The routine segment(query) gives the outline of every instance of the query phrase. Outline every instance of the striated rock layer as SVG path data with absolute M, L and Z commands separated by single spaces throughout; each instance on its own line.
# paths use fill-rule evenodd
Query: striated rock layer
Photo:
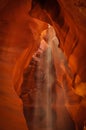
M 24 118 L 23 111 L 23 105 L 21 100 L 18 95 L 20 94 L 20 87 L 23 79 L 22 77 L 24 68 L 26 67 L 29 62 L 31 58 L 33 53 L 35 52 L 39 45 L 39 35 L 42 30 L 45 29 L 46 25 L 46 24 L 38 20 L 32 19 L 28 14 L 28 12 L 30 8 L 30 1 L 27 2 L 27 0 L 21 1 L 22 0 L 16 1 L 9 1 L 11 0 L 5 1 L 7 0 L 3 1 L 4 0 L 0 1 L 0 11 L 0 129 L 3 130 L 27 130 L 27 127 L 26 122 Z M 35 27 L 35 31 L 34 29 Z
M 47 24 L 51 24 L 54 28 L 56 32 L 58 38 L 60 42 L 59 46 L 62 50 L 61 51 L 66 60 L 65 65 L 67 64 L 66 69 L 64 69 L 64 65 L 62 66 L 58 65 L 57 57 L 58 60 L 58 55 L 56 58 L 57 50 L 59 53 L 59 48 L 53 51 L 54 62 L 56 74 L 62 75 L 60 76 L 56 75 L 58 81 L 59 78 L 59 83 L 61 86 L 61 88 L 55 90 L 55 95 L 59 90 L 62 94 L 60 95 L 62 96 L 64 92 L 64 97 L 60 98 L 56 104 L 60 104 L 61 100 L 65 100 L 65 104 L 66 108 L 63 106 L 65 110 L 61 109 L 64 113 L 68 114 L 68 117 L 71 118 L 72 123 L 75 122 L 76 129 L 82 130 L 84 126 L 86 118 L 86 73 L 86 65 L 85 67 L 86 62 L 85 58 L 86 50 L 85 38 L 86 32 L 86 4 L 85 0 L 66 0 L 65 2 L 62 0 L 23 0 L 14 0 L 16 1 L 8 0 L 1 0 L 0 3 L 0 118 L 0 130 L 25 130 L 29 129 L 26 122 L 23 112 L 23 105 L 22 101 L 19 97 L 23 89 L 28 89 L 23 87 L 21 91 L 21 84 L 27 82 L 24 79 L 23 74 L 25 70 L 29 64 L 33 55 L 37 50 L 40 44 L 40 36 L 41 32 L 47 28 Z M 35 88 L 35 82 L 32 81 L 34 73 L 31 67 L 30 74 L 28 81 L 33 82 L 34 85 L 29 84 L 33 92 L 33 87 Z M 32 103 L 35 97 L 33 95 L 33 100 L 29 96 L 28 102 Z M 55 110 L 58 109 L 59 116 L 61 114 L 57 106 L 53 106 Z M 39 72 L 39 80 L 43 75 Z M 70 129 L 69 125 L 67 129 Z M 28 78 L 27 74 L 26 79 Z M 70 71 L 68 71 L 70 67 Z M 27 93 L 25 96 L 27 97 Z M 26 115 L 27 117 L 27 112 Z

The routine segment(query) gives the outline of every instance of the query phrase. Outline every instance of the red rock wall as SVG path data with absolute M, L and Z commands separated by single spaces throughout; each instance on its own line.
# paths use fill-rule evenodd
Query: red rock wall
M 50 0 L 50 4 L 48 4 L 49 0 L 43 5 L 42 3 L 35 5 L 37 4 L 33 5 L 37 8 L 32 8 L 33 10 L 33 14 L 35 13 L 35 18 L 31 13 L 31 1 L 23 0 L 24 1 L 18 0 L 13 1 L 9 0 L 1 0 L 0 3 L 0 118 L 1 116 L 0 123 L 0 129 L 3 130 L 27 130 L 27 127 L 26 122 L 24 118 L 23 111 L 23 107 L 22 102 L 18 96 L 21 92 L 21 84 L 23 80 L 23 72 L 29 63 L 33 54 L 37 49 L 39 45 L 39 37 L 41 32 L 46 28 L 47 28 L 47 23 L 49 23 L 53 25 L 57 33 L 57 35 L 60 41 L 60 46 L 64 52 L 69 62 L 70 68 L 71 66 L 72 72 L 80 79 L 76 79 L 82 81 L 82 82 L 86 82 L 86 73 L 85 75 L 86 67 L 85 65 L 86 63 L 85 57 L 86 51 L 85 37 L 86 33 L 85 26 L 86 20 L 85 13 L 85 8 L 82 3 L 75 3 L 74 4 L 72 0 L 69 1 L 71 2 L 66 1 L 65 4 L 63 0 L 58 1 L 59 3 L 55 1 Z M 80 121 L 78 120 L 78 115 L 77 117 L 77 122 L 78 122 L 85 120 L 85 117 L 81 116 L 81 114 L 84 115 L 86 114 L 82 114 L 86 107 L 83 102 L 77 113 L 79 116 Z M 40 9 L 40 4 L 42 5 Z M 74 7 L 77 6 L 77 8 Z M 42 15 L 39 14 L 41 13 Z
M 27 127 L 26 122 L 24 118 L 23 111 L 23 107 L 22 102 L 18 95 L 19 95 L 20 91 L 20 86 L 22 82 L 22 77 L 24 68 L 26 67 L 30 60 L 33 54 L 37 49 L 39 45 L 39 36 L 42 30 L 44 30 L 46 26 L 47 25 L 38 20 L 33 19 L 32 20 L 28 14 L 28 12 L 30 8 L 30 1 L 27 2 L 26 0 L 22 1 L 21 0 L 17 1 L 18 0 L 13 1 L 9 0 L 7 1 L 5 0 L 3 1 L 4 0 L 0 1 L 0 129 L 3 130 L 27 130 Z
M 52 24 L 55 29 L 57 33 L 57 35 L 60 40 L 60 46 L 64 52 L 69 62 L 69 64 L 72 70 L 72 72 L 80 77 L 81 81 L 85 82 L 86 80 L 85 75 L 86 74 L 82 73 L 86 71 L 85 63 L 86 64 L 85 56 L 85 52 L 86 48 L 85 41 L 86 29 L 85 31 L 86 25 L 85 8 L 85 1 L 79 1 L 77 0 L 75 3 L 73 0 L 64 2 L 63 0 L 57 1 L 59 0 L 53 0 L 55 1 L 50 0 L 44 1 L 36 0 L 32 2 L 32 7 L 30 13 L 31 16 L 41 20 L 44 21 L 48 22 L 48 23 Z
M 79 75 L 81 79 L 81 81 L 85 82 L 86 80 L 85 76 L 86 77 L 84 72 L 86 71 L 86 67 L 85 66 L 86 62 L 85 58 L 86 48 L 85 41 L 86 37 L 85 39 L 86 31 L 85 29 L 86 25 L 84 24 L 86 21 L 86 17 L 84 15 L 84 10 L 82 10 L 82 8 L 76 7 L 72 1 L 64 3 L 62 0 L 60 3 L 65 21 L 63 27 L 61 28 L 62 32 L 63 37 L 64 36 L 63 47 L 65 54 L 66 54 L 69 61 L 69 63 L 73 72 L 79 74 Z M 83 12 L 80 12 L 80 8 L 82 11 Z M 64 34 L 64 32 L 65 33 L 65 37 Z M 71 2 L 71 6 L 70 4 Z

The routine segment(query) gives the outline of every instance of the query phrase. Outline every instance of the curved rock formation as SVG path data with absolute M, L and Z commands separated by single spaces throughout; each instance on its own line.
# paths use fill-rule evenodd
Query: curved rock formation
M 0 130 L 26 130 L 30 128 L 27 124 L 23 112 L 23 104 L 21 98 L 18 96 L 22 95 L 25 83 L 26 83 L 25 77 L 28 78 L 27 72 L 30 71 L 28 82 L 30 81 L 34 84 L 28 86 L 30 90 L 30 86 L 33 92 L 36 84 L 36 82 L 32 80 L 35 73 L 34 69 L 30 68 L 27 70 L 26 68 L 29 66 L 31 60 L 34 53 L 36 52 L 40 45 L 40 35 L 43 30 L 47 29 L 48 24 L 52 25 L 56 32 L 56 34 L 59 40 L 59 48 L 52 44 L 53 51 L 53 62 L 55 69 L 56 76 L 57 82 L 52 86 L 58 85 L 57 89 L 53 90 L 53 98 L 56 99 L 56 104 L 52 106 L 54 112 L 50 112 L 56 115 L 56 111 L 58 116 L 62 115 L 59 107 L 61 103 L 65 104 L 61 108 L 65 116 L 59 121 L 59 118 L 56 124 L 63 123 L 61 122 L 66 115 L 72 122 L 73 129 L 75 129 L 75 125 L 77 130 L 82 130 L 84 126 L 86 118 L 86 87 L 86 62 L 85 58 L 86 50 L 85 38 L 86 32 L 86 4 L 85 0 L 66 0 L 65 2 L 62 0 L 14 0 L 16 1 L 8 0 L 0 0 L 0 118 L 1 116 L 0 123 Z M 35 97 L 33 95 L 33 99 L 27 97 L 27 92 L 24 97 L 29 100 L 28 102 L 32 103 Z M 43 73 L 39 72 L 39 76 L 34 78 L 38 78 L 40 81 L 43 77 Z M 71 124 L 65 127 L 63 122 L 64 129 L 70 129 Z M 42 112 L 42 117 L 39 116 L 41 119 L 44 115 L 43 109 L 37 110 Z M 61 129 L 61 126 L 52 126 L 56 128 Z M 33 113 L 33 109 L 31 105 L 30 111 Z M 56 121 L 56 117 L 54 116 L 54 122 Z M 28 112 L 25 115 L 27 119 Z M 59 96 L 56 94 L 60 92 Z M 61 102 L 63 99 L 65 103 Z M 44 46 L 44 41 L 42 41 L 42 42 Z M 46 46 L 43 48 L 47 48 L 47 44 Z M 55 93 L 57 96 L 55 97 L 54 96 Z M 31 121 L 29 117 L 28 119 L 30 121 Z M 36 67 L 36 63 L 34 66 Z M 46 64 L 45 67 L 46 69 Z M 25 72 L 26 69 L 26 73 Z
M 0 129 L 3 130 L 26 130 L 27 128 L 26 122 L 23 115 L 23 107 L 22 102 L 18 95 L 19 95 L 20 91 L 20 87 L 22 82 L 23 76 L 23 71 L 29 62 L 33 54 L 39 45 L 39 35 L 43 28 L 44 29 L 46 26 L 46 24 L 38 20 L 32 19 L 28 14 L 29 9 L 30 7 L 30 3 L 27 3 L 27 1 L 13 1 L 15 2 L 8 0 L 9 1 L 4 0 L 6 1 L 0 1 L 0 5 L 2 5 L 0 9 L 0 86 L 0 113 L 1 117 L 0 124 Z M 35 26 L 35 30 L 34 28 Z

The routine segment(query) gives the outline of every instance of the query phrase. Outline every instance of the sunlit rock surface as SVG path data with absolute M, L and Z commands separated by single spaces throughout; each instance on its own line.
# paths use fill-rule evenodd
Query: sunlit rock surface
M 83 61 L 83 58 L 85 54 L 86 47 L 85 43 L 86 27 L 86 7 L 86 2 L 83 0 L 78 0 L 76 1 L 72 0 L 64 2 L 63 0 L 57 1 L 59 0 L 53 0 L 55 1 L 50 0 L 44 1 L 44 2 L 40 0 L 35 0 L 35 3 L 33 0 L 32 9 L 30 12 L 31 16 L 36 17 L 37 19 L 38 14 L 42 14 L 44 13 L 46 14 L 45 17 L 41 17 L 44 15 L 40 15 L 40 19 L 45 20 L 43 21 L 49 22 L 55 27 L 56 31 L 61 43 L 60 42 L 60 47 L 62 48 L 66 55 L 69 61 L 70 66 L 72 69 L 73 73 L 78 74 L 79 74 L 81 80 L 86 81 L 85 77 L 86 77 L 83 72 L 86 71 L 86 66 L 85 68 L 86 60 Z M 38 7 L 38 11 L 36 11 L 35 12 L 36 7 Z M 46 17 L 48 17 L 48 21 L 47 19 Z M 42 11 L 39 12 L 39 10 L 40 10 Z M 52 11 L 51 9 L 52 7 Z
M 24 113 L 28 126 L 29 129 L 34 130 L 58 130 L 66 130 L 70 129 L 71 130 L 75 130 L 75 125 L 65 106 L 65 100 L 63 88 L 62 88 L 57 80 L 57 78 L 54 65 L 54 61 L 52 51 L 51 45 L 49 45 L 53 43 L 49 43 L 47 48 L 43 51 L 42 48 L 42 44 L 31 61 L 24 74 L 24 80 L 22 86 L 21 98 L 22 98 L 24 106 Z M 39 52 L 40 49 L 44 52 Z M 52 38 L 50 37 L 51 42 L 53 37 Z M 57 45 L 58 47 L 58 43 L 57 41 Z M 59 73 L 57 74 L 58 76 L 59 74 Z M 52 28 L 51 30 L 53 31 Z M 43 43 L 46 44 L 48 43 Z M 49 40 L 47 41 L 49 42 Z M 65 117 L 65 121 L 64 119 Z
M 85 41 L 86 39 L 86 4 L 85 0 L 66 0 L 65 2 L 62 0 L 18 0 L 13 1 L 11 0 L 0 0 L 0 130 L 26 130 L 32 128 L 31 124 L 29 122 L 33 121 L 32 117 L 35 105 L 33 105 L 36 100 L 34 94 L 39 93 L 38 89 L 36 85 L 36 81 L 44 79 L 43 74 L 48 67 L 49 70 L 49 66 L 42 62 L 44 66 L 42 71 L 39 71 L 37 76 L 37 78 L 35 74 L 37 74 L 35 69 L 38 69 L 39 56 L 41 52 L 43 59 L 46 59 L 46 54 L 42 51 L 43 47 L 46 53 L 48 45 L 43 43 L 46 41 L 41 41 L 41 45 L 42 49 L 39 49 L 38 57 L 35 57 L 35 54 L 39 48 L 40 42 L 40 35 L 43 30 L 47 29 L 47 24 L 51 24 L 54 28 L 56 32 L 57 38 L 59 42 L 59 48 L 54 44 L 52 44 L 52 48 L 53 55 L 52 53 L 53 64 L 50 70 L 52 70 L 55 75 L 53 76 L 56 83 L 55 82 L 53 86 L 58 89 L 52 90 L 53 95 L 50 97 L 56 99 L 55 104 L 50 103 L 48 107 L 51 106 L 49 110 L 50 114 L 52 118 L 52 121 L 45 118 L 48 123 L 55 122 L 55 124 L 61 124 L 59 125 L 54 125 L 53 128 L 56 129 L 65 129 L 67 130 L 72 129 L 83 130 L 86 118 L 86 59 L 85 61 L 86 47 Z M 46 117 L 46 112 L 43 111 L 47 109 L 41 107 L 46 105 L 41 102 L 41 97 L 47 95 L 46 90 L 42 88 L 41 87 L 40 94 L 40 102 L 38 102 L 39 105 L 43 105 L 39 107 L 41 108 L 37 108 L 38 113 L 42 113 L 42 115 L 38 114 L 40 118 Z M 48 32 L 50 39 L 50 41 L 52 37 L 52 33 Z M 32 55 L 35 59 L 36 63 L 32 59 Z M 31 118 L 28 118 L 29 115 L 31 111 Z M 66 116 L 68 120 L 63 121 Z M 28 88 L 30 92 L 28 97 Z M 23 106 L 25 110 L 23 115 Z M 38 86 L 42 86 L 42 84 L 38 84 Z M 45 122 L 42 124 L 47 126 Z M 53 30 L 49 31 L 53 33 Z M 55 68 L 54 72 L 52 68 Z M 21 99 L 21 98 L 23 99 L 23 104 Z M 53 130 L 50 127 L 49 130 Z M 43 101 L 45 102 L 45 97 Z M 42 123 L 37 123 L 40 125 Z M 34 79 L 34 75 L 36 79 Z M 57 83 L 57 87 L 55 87 Z M 32 96 L 29 95 L 32 94 Z M 39 119 L 36 120 L 39 121 Z
M 32 56 L 32 55 L 37 49 L 39 45 L 39 35 L 43 28 L 44 29 L 46 26 L 46 24 L 38 20 L 32 19 L 28 14 L 28 12 L 30 8 L 30 0 L 27 4 L 27 1 L 13 1 L 15 2 L 8 0 L 10 1 L 0 1 L 0 5 L 2 5 L 0 9 L 0 129 L 3 130 L 27 130 L 27 127 L 26 122 L 24 118 L 23 111 L 23 105 L 21 100 L 18 95 L 20 94 L 20 87 L 23 79 L 22 77 L 24 68 L 26 67 L 30 60 Z

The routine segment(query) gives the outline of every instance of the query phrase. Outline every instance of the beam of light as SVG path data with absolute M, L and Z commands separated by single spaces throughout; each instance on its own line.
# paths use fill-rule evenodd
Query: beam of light
M 48 24 L 48 29 L 43 31 L 41 35 L 41 43 L 40 47 L 43 51 L 43 53 L 41 57 L 40 58 L 39 65 L 38 63 L 39 68 L 41 68 L 44 74 L 44 85 L 42 85 L 39 79 L 39 78 L 38 79 L 36 83 L 36 84 L 39 89 L 37 93 L 36 100 L 35 104 L 36 108 L 34 112 L 34 122 L 38 120 L 39 117 L 38 117 L 41 113 L 39 115 L 39 110 L 37 109 L 41 107 L 45 110 L 46 116 L 44 118 L 44 119 L 42 123 L 45 123 L 44 124 L 45 130 L 53 130 L 54 125 L 57 125 L 53 122 L 52 107 L 52 85 L 54 88 L 53 83 L 54 83 L 57 76 L 58 81 L 59 80 L 60 82 L 62 77 L 63 72 L 63 68 L 65 71 L 64 64 L 64 56 L 60 49 L 58 48 L 59 42 L 58 37 L 57 39 L 56 34 L 54 28 Z M 53 71 L 52 68 L 52 63 L 53 61 L 56 69 L 56 76 L 56 77 L 53 75 L 52 72 Z M 38 129 L 37 130 L 41 129 L 40 125 L 39 125 L 40 126 L 35 125 L 34 124 L 33 129 L 34 130 Z M 40 73 L 37 69 L 37 77 L 38 77 L 40 77 Z M 62 95 L 62 93 L 59 93 L 59 95 Z M 58 108 L 58 104 L 57 102 L 57 106 Z M 40 88 L 43 87 L 42 89 Z M 40 121 L 39 124 L 42 124 L 40 123 Z M 61 98 L 60 100 L 62 100 Z
M 43 52 L 40 58 L 39 59 L 38 66 L 37 70 L 36 75 L 38 78 L 37 82 L 36 83 L 36 84 L 38 88 L 37 94 L 35 98 L 36 98 L 35 101 L 35 106 L 34 117 L 33 121 L 34 119 L 34 124 L 38 119 L 39 124 L 34 125 L 33 126 L 33 130 L 39 130 L 43 129 L 40 127 L 44 127 L 45 130 L 53 130 L 54 128 L 53 129 L 52 118 L 52 86 L 54 82 L 55 78 L 52 74 L 51 70 L 52 68 L 52 48 L 51 50 L 52 46 L 49 44 L 51 44 L 49 40 L 48 41 L 46 40 L 51 38 L 48 34 L 48 30 L 45 30 L 42 34 L 41 40 L 41 44 L 40 47 L 42 51 L 43 49 Z M 43 120 L 40 122 L 39 120 L 41 113 L 39 113 L 39 109 L 37 108 L 43 108 L 45 112 L 45 116 Z M 45 80 L 41 83 L 40 79 L 41 75 L 42 72 L 43 74 L 43 80 Z M 50 28 L 50 25 L 48 25 L 48 28 Z M 40 71 L 41 69 L 43 71 Z M 40 126 L 41 123 L 42 126 Z M 39 69 L 40 67 L 40 70 Z
M 28 124 L 28 128 L 31 130 L 64 130 L 75 130 L 73 125 L 74 125 L 69 116 L 67 111 L 66 110 L 64 105 L 63 88 L 61 87 L 58 86 L 60 85 L 55 86 L 56 84 L 56 80 L 62 81 L 61 79 L 63 75 L 64 70 L 65 72 L 64 61 L 65 61 L 64 56 L 60 49 L 58 48 L 59 42 L 58 38 L 57 38 L 54 30 L 52 26 L 48 25 L 48 29 L 43 31 L 41 35 L 40 42 L 41 42 L 40 46 L 38 50 L 33 56 L 34 65 L 33 67 L 35 71 L 31 70 L 31 74 L 32 74 L 29 78 L 32 76 L 32 80 L 30 79 L 29 79 L 29 83 L 27 83 L 26 82 L 27 86 L 26 90 L 28 87 L 30 90 L 30 86 L 29 85 L 34 88 L 31 88 L 32 92 L 30 93 L 32 94 L 31 97 L 35 100 L 27 104 L 34 110 L 31 111 L 28 109 L 28 112 L 26 111 L 26 116 Z M 36 80 L 33 80 L 34 78 Z M 28 116 L 27 114 L 29 112 Z M 66 67 L 66 62 L 65 65 Z M 31 84 L 30 83 L 32 83 L 32 86 Z M 33 83 L 35 83 L 35 86 L 34 84 Z M 28 82 L 28 80 L 26 81 Z M 35 89 L 35 93 L 34 91 Z M 58 97 L 57 95 L 58 93 Z M 29 120 L 30 118 L 30 122 Z M 55 71 L 57 72 L 54 72 Z M 31 115 L 30 113 L 31 112 Z M 69 123 L 71 124 L 68 124 Z

